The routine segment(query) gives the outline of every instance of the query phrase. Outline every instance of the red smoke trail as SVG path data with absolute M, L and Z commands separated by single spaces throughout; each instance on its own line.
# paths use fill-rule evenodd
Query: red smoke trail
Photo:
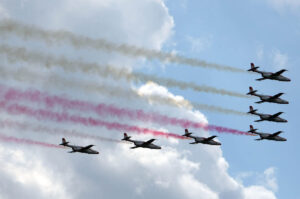
M 112 142 L 121 143 L 127 143 L 120 140 L 102 137 L 100 136 L 87 134 L 75 131 L 71 131 L 63 129 L 55 128 L 51 128 L 44 126 L 30 124 L 28 123 L 15 121 L 9 120 L 5 119 L 7 120 L 0 120 L 0 127 L 4 128 L 6 127 L 13 128 L 17 128 L 24 131 L 25 130 L 33 131 L 36 132 L 60 135 L 64 135 L 69 136 L 83 138 L 95 139 L 95 140 Z
M 26 106 L 15 104 L 10 104 L 1 100 L 0 105 L 0 109 L 4 110 L 11 114 L 20 114 L 33 117 L 37 119 L 48 119 L 53 120 L 59 122 L 71 122 L 81 124 L 87 126 L 100 126 L 104 127 L 108 129 L 113 129 L 118 130 L 124 132 L 124 131 L 131 132 L 146 134 L 151 134 L 155 136 L 163 136 L 168 138 L 171 137 L 179 139 L 188 139 L 184 137 L 173 133 L 168 133 L 160 131 L 143 128 L 136 126 L 132 126 L 115 122 L 108 122 L 100 120 L 95 119 L 90 117 L 83 117 L 75 115 L 70 115 L 66 113 L 59 113 L 51 111 L 40 109 L 36 110 Z
M 13 136 L 8 136 L 1 134 L 0 135 L 0 140 L 6 142 L 12 142 L 22 144 L 36 145 L 45 147 L 56 148 L 64 148 L 63 146 L 55 145 L 56 144 L 51 144 L 43 142 L 35 141 L 27 139 L 12 137 Z
M 116 116 L 120 118 L 126 117 L 133 120 L 138 120 L 146 122 L 154 122 L 163 125 L 169 124 L 170 125 L 178 125 L 184 128 L 191 128 L 202 129 L 212 131 L 216 131 L 219 133 L 229 133 L 239 135 L 251 135 L 249 133 L 230 128 L 207 124 L 203 123 L 195 122 L 189 120 L 170 117 L 156 113 L 146 113 L 142 110 L 133 110 L 121 108 L 112 105 L 100 104 L 96 105 L 85 101 L 74 100 L 70 100 L 62 97 L 56 96 L 50 96 L 45 93 L 41 93 L 40 91 L 22 91 L 15 89 L 7 88 L 3 86 L 0 86 L 1 91 L 3 92 L 3 88 L 6 88 L 4 94 L 4 98 L 10 101 L 15 100 L 17 101 L 21 99 L 44 103 L 48 108 L 52 108 L 53 106 L 58 105 L 62 106 L 63 108 L 76 109 L 83 111 L 92 111 L 97 113 L 98 115 L 103 116 L 107 115 Z

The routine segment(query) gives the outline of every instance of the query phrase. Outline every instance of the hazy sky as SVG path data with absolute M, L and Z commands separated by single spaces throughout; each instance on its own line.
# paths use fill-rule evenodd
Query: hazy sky
M 0 0 L 0 19 L 11 19 L 21 23 L 35 25 L 46 30 L 66 30 L 78 35 L 104 39 L 111 42 L 128 44 L 147 49 L 159 50 L 246 70 L 252 61 L 265 70 L 274 71 L 284 68 L 289 70 L 284 74 L 292 79 L 290 83 L 266 80 L 261 82 L 254 81 L 260 75 L 217 70 L 154 60 L 86 47 L 74 47 L 68 42 L 56 41 L 48 42 L 35 38 L 24 38 L 17 34 L 2 34 L 0 43 L 61 57 L 104 65 L 111 64 L 129 71 L 150 74 L 242 93 L 248 93 L 248 87 L 252 86 L 261 93 L 273 95 L 279 92 L 286 93 L 281 97 L 290 101 L 290 105 L 266 104 L 254 104 L 255 98 L 241 98 L 194 91 L 190 89 L 182 90 L 148 82 L 131 82 L 109 76 L 105 77 L 82 71 L 69 71 L 42 61 L 38 63 L 31 61 L 25 62 L 18 58 L 14 61 L 1 52 L 1 70 L 11 71 L 6 73 L 0 71 L 1 85 L 23 90 L 33 89 L 70 99 L 86 101 L 96 104 L 102 103 L 126 109 L 141 109 L 148 112 L 233 128 L 246 132 L 252 124 L 261 131 L 272 133 L 281 129 L 288 142 L 253 141 L 257 137 L 222 134 L 195 129 L 189 130 L 200 136 L 217 135 L 223 146 L 189 145 L 190 140 L 180 140 L 157 137 L 155 143 L 163 147 L 160 151 L 141 149 L 131 150 L 129 144 L 101 141 L 94 139 L 48 133 L 2 125 L 1 134 L 56 144 L 60 143 L 62 135 L 71 143 L 80 145 L 95 144 L 93 148 L 100 151 L 100 155 L 70 154 L 66 150 L 5 142 L 0 143 L 0 198 L 146 198 L 152 198 L 255 199 L 295 198 L 300 193 L 297 186 L 300 176 L 298 171 L 299 159 L 296 146 L 299 137 L 296 126 L 298 117 L 299 85 L 296 74 L 300 74 L 299 64 L 300 24 L 300 0 L 257 0 L 239 1 L 203 0 L 199 1 L 179 0 L 98 0 L 30 1 Z M 70 122 L 62 122 L 9 113 L 1 107 L 0 116 L 1 125 L 7 121 L 21 122 L 33 127 L 37 125 L 73 131 L 115 139 L 122 139 L 123 131 L 93 126 L 86 126 Z M 183 99 L 193 102 L 246 112 L 250 104 L 264 113 L 275 113 L 283 110 L 282 117 L 290 121 L 286 124 L 268 123 L 254 123 L 255 117 L 222 113 L 187 107 L 170 106 L 150 100 L 146 96 L 154 95 L 180 103 Z M 181 134 L 185 131 L 182 127 L 128 118 L 118 118 L 111 114 L 99 116 L 95 112 L 54 107 L 32 101 L 20 100 L 11 103 L 18 103 L 34 109 L 41 108 L 53 111 L 100 119 L 109 122 L 114 122 Z M 146 140 L 153 137 L 150 135 L 142 135 L 126 132 L 137 139 Z M 30 76 L 24 70 L 35 74 Z M 1 92 L 1 101 L 5 100 Z

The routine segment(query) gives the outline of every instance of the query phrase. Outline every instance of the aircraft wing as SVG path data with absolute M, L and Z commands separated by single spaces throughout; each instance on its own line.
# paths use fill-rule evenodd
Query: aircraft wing
M 265 78 L 259 78 L 255 80 L 260 81 L 267 79 Z
M 282 131 L 279 131 L 270 135 L 273 137 L 278 136 L 281 132 L 282 134 Z
M 151 144 L 152 142 L 156 140 L 157 139 L 151 139 L 143 143 L 144 146 L 147 145 Z
M 282 74 L 282 73 L 286 71 L 287 70 L 283 69 L 277 72 L 272 74 L 272 76 L 278 76 Z
M 282 114 L 284 112 L 278 112 L 278 113 L 271 115 L 270 118 L 275 118 Z
M 211 136 L 207 138 L 206 137 L 205 141 L 208 141 L 213 139 L 218 136 Z
M 79 150 L 82 151 L 89 149 L 95 145 L 89 145 L 84 147 L 83 147 Z
M 270 99 L 274 99 L 278 98 L 285 93 L 279 93 L 271 97 L 270 98 Z

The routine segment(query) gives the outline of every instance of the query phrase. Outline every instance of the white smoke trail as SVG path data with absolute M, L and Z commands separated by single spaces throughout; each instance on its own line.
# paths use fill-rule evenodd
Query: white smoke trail
M 220 64 L 210 63 L 202 60 L 190 58 L 170 53 L 147 49 L 139 47 L 126 44 L 118 44 L 102 39 L 94 39 L 84 36 L 77 35 L 71 32 L 65 31 L 64 30 L 56 31 L 44 30 L 35 26 L 22 24 L 18 22 L 10 20 L 2 20 L 0 23 L 0 34 L 4 35 L 10 34 L 14 34 L 25 39 L 37 39 L 41 40 L 50 44 L 54 43 L 59 44 L 64 42 L 70 44 L 76 48 L 87 47 L 92 48 L 98 50 L 113 51 L 121 53 L 125 55 L 136 57 L 145 57 L 148 59 L 157 59 L 161 61 L 166 61 L 186 65 L 197 67 L 211 68 L 213 69 L 227 71 L 231 72 L 248 73 L 248 72 L 242 69 L 237 68 L 230 66 Z
M 24 48 L 13 47 L 6 45 L 0 45 L 0 53 L 6 55 L 8 61 L 12 62 L 16 62 L 20 60 L 25 61 L 31 63 L 37 63 L 41 65 L 45 65 L 47 67 L 62 67 L 65 71 L 72 72 L 80 71 L 86 73 L 92 73 L 104 77 L 110 76 L 116 79 L 125 79 L 128 81 L 142 82 L 153 81 L 168 87 L 174 87 L 179 88 L 183 90 L 187 89 L 191 89 L 198 92 L 204 92 L 243 98 L 249 98 L 249 96 L 237 92 L 229 91 L 223 89 L 219 89 L 205 85 L 198 85 L 191 82 L 186 82 L 178 81 L 174 79 L 164 78 L 159 77 L 155 75 L 150 75 L 142 73 L 136 72 L 131 72 L 125 68 L 121 69 L 110 65 L 100 65 L 96 63 L 92 63 L 84 62 L 77 60 L 69 60 L 63 56 L 57 57 L 52 55 L 46 54 L 39 52 L 29 51 Z M 35 64 L 34 66 L 39 66 Z

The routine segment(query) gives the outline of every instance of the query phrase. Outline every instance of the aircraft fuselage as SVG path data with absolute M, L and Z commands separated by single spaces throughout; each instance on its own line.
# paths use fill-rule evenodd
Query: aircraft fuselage
M 134 143 L 136 147 L 146 148 L 155 149 L 161 149 L 161 147 L 151 143 L 150 144 L 146 144 L 146 146 L 144 141 L 137 141 L 133 140 L 132 142 Z
M 268 114 L 255 113 L 255 115 L 258 115 L 261 119 L 262 120 L 277 122 L 286 122 L 288 121 L 284 119 L 277 116 L 278 117 L 272 117 L 272 115 Z
M 273 76 L 273 73 L 269 72 L 259 71 L 255 71 L 261 74 L 263 78 L 272 80 L 285 81 L 291 81 L 290 79 L 281 75 L 275 76 Z
M 272 140 L 277 141 L 287 141 L 287 139 L 277 135 L 278 136 L 272 136 L 272 134 L 266 133 L 257 133 L 260 137 L 262 139 Z
M 220 145 L 222 144 L 218 142 L 211 139 L 212 140 L 208 140 L 204 137 L 189 136 L 189 137 L 194 139 L 196 141 L 192 143 L 189 144 L 195 144 L 199 143 L 211 145 Z
M 70 148 L 72 148 L 73 152 L 77 152 L 91 154 L 99 154 L 99 152 L 91 149 L 86 149 L 82 150 L 84 147 L 79 146 L 69 145 Z
M 289 102 L 280 98 L 271 99 L 272 96 L 265 95 L 255 94 L 255 96 L 259 97 L 262 101 L 267 102 L 281 104 L 289 104 Z

